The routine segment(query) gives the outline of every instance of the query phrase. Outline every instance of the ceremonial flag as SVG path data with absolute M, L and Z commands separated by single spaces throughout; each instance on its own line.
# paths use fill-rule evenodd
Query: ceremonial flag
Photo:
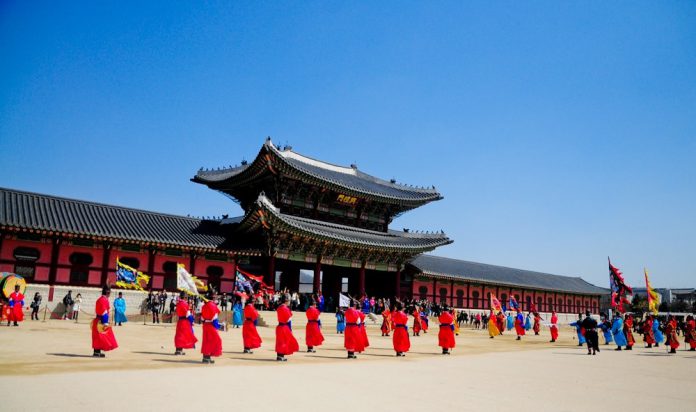
M 129 289 L 143 290 L 143 284 L 146 285 L 149 281 L 150 277 L 139 271 L 131 267 L 120 262 L 117 256 L 116 264 L 117 262 L 116 277 L 116 286 Z
M 350 298 L 347 296 L 341 293 L 339 295 L 339 307 L 349 307 L 350 305 Z
M 235 279 L 235 289 L 237 294 L 246 293 L 250 296 L 261 293 L 274 293 L 274 287 L 267 285 L 263 280 L 263 276 L 259 275 L 253 275 L 238 268 Z
M 502 311 L 502 307 L 500 301 L 496 298 L 494 294 L 491 293 L 490 298 L 491 308 L 496 314 L 501 312 Z
M 185 269 L 183 264 L 177 264 L 177 289 L 186 293 L 193 296 L 198 296 L 199 294 L 196 280 L 195 276 L 192 275 Z
M 630 303 L 627 298 L 627 296 L 632 295 L 632 288 L 628 286 L 625 282 L 621 272 L 618 268 L 614 267 L 609 260 L 610 279 L 611 299 L 612 307 L 617 309 L 621 313 L 625 312 L 623 305 Z
M 519 308 L 519 305 L 515 298 L 512 296 L 511 295 L 509 300 L 510 306 L 510 308 L 516 310 L 520 309 Z
M 645 278 L 648 301 L 648 307 L 649 311 L 653 312 L 653 314 L 657 315 L 659 311 L 658 310 L 660 304 L 661 298 L 660 294 L 657 293 L 652 287 L 648 277 L 647 269 L 644 268 L 644 272 Z

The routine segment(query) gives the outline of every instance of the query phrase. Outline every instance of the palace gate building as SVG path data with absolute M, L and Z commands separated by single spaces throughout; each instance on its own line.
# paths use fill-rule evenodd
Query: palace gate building
M 597 311 L 600 297 L 605 291 L 578 278 L 546 274 L 433 256 L 427 253 L 452 242 L 444 232 L 419 232 L 389 229 L 390 222 L 400 214 L 443 198 L 434 187 L 415 187 L 377 178 L 361 171 L 355 166 L 338 166 L 304 156 L 287 147 L 281 149 L 267 139 L 254 160 L 235 167 L 211 170 L 200 169 L 191 180 L 226 195 L 239 204 L 244 212 L 244 216 L 203 219 L 166 214 L 8 189 L 0 189 L 0 271 L 19 273 L 30 283 L 53 286 L 96 287 L 115 282 L 116 258 L 151 276 L 151 289 L 175 290 L 177 264 L 184 264 L 189 271 L 223 292 L 232 292 L 237 269 L 263 277 L 267 284 L 302 292 L 320 292 L 335 299 L 340 291 L 355 296 L 413 297 L 445 302 L 460 308 L 485 309 L 491 292 L 503 300 L 512 295 L 524 304 L 534 302 L 539 310 L 572 313 L 587 309 Z

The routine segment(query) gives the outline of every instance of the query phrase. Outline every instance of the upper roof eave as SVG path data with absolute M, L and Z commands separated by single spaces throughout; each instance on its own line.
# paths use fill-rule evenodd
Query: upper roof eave
M 358 196 L 378 198 L 386 202 L 396 202 L 421 204 L 442 199 L 441 194 L 434 188 L 421 188 L 397 184 L 380 179 L 362 172 L 356 168 L 339 166 L 307 157 L 291 150 L 280 151 L 268 138 L 264 144 L 253 162 L 244 165 L 216 170 L 201 170 L 191 179 L 193 182 L 205 184 L 212 187 L 238 180 L 240 184 L 247 182 L 269 167 L 269 160 L 266 155 L 271 154 L 276 161 L 304 178 L 330 185 L 347 194 Z

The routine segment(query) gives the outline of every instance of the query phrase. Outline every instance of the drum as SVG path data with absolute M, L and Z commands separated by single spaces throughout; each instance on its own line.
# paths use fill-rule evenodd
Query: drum
M 4 298 L 9 298 L 10 294 L 14 292 L 15 285 L 19 285 L 20 287 L 19 291 L 24 295 L 26 288 L 26 283 L 25 279 L 21 276 L 13 273 L 3 272 L 0 275 L 0 290 Z

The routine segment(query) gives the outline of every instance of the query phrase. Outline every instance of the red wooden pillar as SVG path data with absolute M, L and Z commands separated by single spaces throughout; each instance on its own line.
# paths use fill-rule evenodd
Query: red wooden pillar
M 454 307 L 454 280 L 451 280 L 450 288 L 450 292 L 449 305 L 452 307 Z
M 275 268 L 275 256 L 271 256 L 268 258 L 267 279 L 267 284 L 271 285 L 275 288 L 275 275 L 276 277 Z
M 313 293 L 318 294 L 321 290 L 321 256 L 318 256 L 317 259 L 314 270 L 313 283 Z
M 365 272 L 366 261 L 364 259 L 361 264 L 360 270 L 359 273 L 359 296 L 361 297 L 365 296 L 366 293 Z
M 56 282 L 57 272 L 57 267 L 61 242 L 62 244 L 62 238 L 56 237 L 52 239 L 51 260 L 50 259 L 49 277 L 49 284 L 53 286 Z M 51 301 L 51 299 L 48 300 Z
M 190 252 L 189 269 L 189 273 L 192 273 L 190 274 L 195 275 L 196 265 L 197 254 L 193 251 Z
M 470 283 L 466 283 L 466 309 L 471 308 L 470 297 Z
M 395 297 L 400 300 L 401 296 L 401 270 L 402 269 L 398 268 L 395 275 Z
M 438 291 L 437 290 L 437 280 L 435 277 L 433 280 L 433 297 L 432 302 L 435 303 L 437 302 Z
M 149 288 L 151 288 L 154 282 L 154 266 L 156 253 L 156 249 L 154 247 L 150 247 L 148 251 L 148 263 L 147 267 L 148 272 L 147 273 L 150 277 L 150 281 Z
M 109 242 L 103 242 L 103 257 L 102 262 L 101 279 L 100 286 L 104 286 L 107 285 L 108 281 L 109 263 L 112 246 Z
M 232 255 L 231 258 L 231 265 L 232 277 L 233 281 L 236 281 L 237 263 L 237 257 L 236 255 Z

